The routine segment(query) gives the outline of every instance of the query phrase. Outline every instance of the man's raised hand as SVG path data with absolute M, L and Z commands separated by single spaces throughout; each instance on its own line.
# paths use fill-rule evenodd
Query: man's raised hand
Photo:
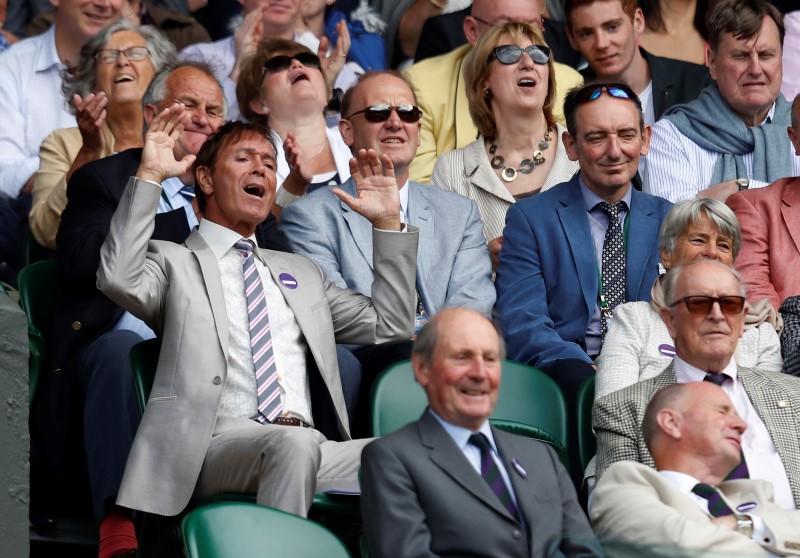
M 379 157 L 376 151 L 372 149 L 368 150 L 361 149 L 350 161 L 350 171 L 356 186 L 357 197 L 353 197 L 339 188 L 333 188 L 333 193 L 353 210 L 368 219 L 375 228 L 386 230 L 400 230 L 400 203 L 399 190 L 394 173 L 394 167 L 389 157 L 384 154 Z
M 159 184 L 168 178 L 182 175 L 188 171 L 195 159 L 195 155 L 186 155 L 180 161 L 176 160 L 174 153 L 174 147 L 186 124 L 191 118 L 191 113 L 186 111 L 182 103 L 176 103 L 162 111 L 151 121 L 145 136 L 144 143 L 140 165 L 136 173 L 137 178 L 154 182 Z

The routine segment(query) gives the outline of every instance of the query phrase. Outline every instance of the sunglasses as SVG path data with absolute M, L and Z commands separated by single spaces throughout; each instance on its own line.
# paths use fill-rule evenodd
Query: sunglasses
M 408 123 L 415 123 L 419 121 L 424 113 L 416 106 L 407 104 L 398 106 L 380 105 L 369 106 L 363 110 L 355 112 L 344 119 L 349 120 L 356 115 L 363 114 L 366 120 L 374 123 L 387 121 L 391 116 L 392 111 L 396 112 L 401 121 Z
M 321 62 L 318 56 L 314 54 L 305 52 L 301 52 L 292 56 L 284 55 L 275 56 L 266 61 L 263 68 L 265 72 L 278 73 L 289 69 L 294 60 L 298 61 L 305 67 L 321 70 Z
M 95 60 L 103 64 L 111 64 L 116 62 L 121 54 L 125 54 L 126 58 L 130 61 L 142 61 L 150 55 L 148 48 L 143 46 L 137 46 L 126 49 L 105 49 L 97 52 L 94 57 Z
M 575 100 L 576 104 L 581 104 L 598 99 L 604 90 L 612 97 L 631 100 L 639 107 L 642 105 L 638 97 L 627 85 L 620 83 L 608 83 L 606 84 L 596 84 L 587 86 L 579 91 L 575 96 Z
M 741 313 L 744 307 L 745 301 L 745 297 L 739 296 L 726 296 L 722 297 L 700 296 L 689 296 L 678 300 L 670 304 L 671 309 L 681 303 L 685 304 L 687 309 L 690 314 L 701 315 L 708 315 L 711 311 L 714 303 L 718 303 L 720 307 L 721 312 L 726 315 L 737 315 Z
M 547 64 L 550 58 L 551 49 L 544 45 L 531 45 L 524 48 L 514 45 L 502 45 L 495 48 L 489 56 L 488 63 L 495 59 L 505 65 L 515 64 L 521 59 L 523 52 L 527 53 L 536 64 L 541 65 Z

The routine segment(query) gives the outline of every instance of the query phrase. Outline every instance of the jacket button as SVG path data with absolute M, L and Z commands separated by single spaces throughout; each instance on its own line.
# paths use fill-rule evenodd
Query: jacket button
M 516 528 L 513 532 L 513 538 L 517 540 L 519 540 L 522 536 L 522 534 L 520 530 L 516 530 Z
M 221 384 L 222 380 L 220 376 L 216 376 L 213 378 L 213 382 L 216 386 L 217 385 Z
M 71 326 L 74 331 L 79 331 L 81 328 L 82 324 L 78 321 L 73 321 L 75 322 L 72 322 Z

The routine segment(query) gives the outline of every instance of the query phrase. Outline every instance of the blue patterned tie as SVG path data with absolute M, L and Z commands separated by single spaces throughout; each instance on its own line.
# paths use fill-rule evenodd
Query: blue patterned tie
M 601 202 L 596 206 L 608 215 L 609 222 L 604 241 L 601 261 L 602 267 L 601 271 L 602 289 L 601 295 L 605 301 L 606 307 L 601 309 L 601 336 L 603 340 L 608 330 L 611 313 L 616 306 L 626 301 L 626 258 L 622 228 L 619 221 L 619 212 L 626 207 L 625 202 L 621 201 L 613 205 L 606 202 Z
M 725 480 L 745 479 L 749 478 L 749 470 L 742 450 L 740 463 L 729 473 Z M 710 382 L 722 387 L 725 381 L 729 379 L 729 377 L 723 373 L 707 373 L 703 380 L 709 382 Z
M 489 485 L 492 491 L 500 500 L 503 505 L 516 520 L 520 521 L 519 511 L 513 500 L 500 471 L 492 455 L 492 450 L 488 440 L 482 432 L 470 435 L 469 443 L 479 448 L 481 456 L 481 475 Z
M 714 517 L 720 517 L 728 515 L 735 515 L 732 509 L 726 504 L 717 488 L 712 485 L 704 483 L 698 483 L 692 488 L 692 492 L 708 501 L 708 512 Z
M 195 197 L 195 190 L 193 186 L 183 186 L 179 192 L 179 194 L 183 196 L 189 204 L 193 201 Z
M 252 241 L 243 239 L 235 243 L 235 247 L 244 256 L 243 269 L 251 345 L 256 382 L 259 414 L 257 420 L 262 423 L 271 422 L 278 416 L 282 409 L 276 364 L 273 350 L 268 311 L 263 285 L 255 264 Z

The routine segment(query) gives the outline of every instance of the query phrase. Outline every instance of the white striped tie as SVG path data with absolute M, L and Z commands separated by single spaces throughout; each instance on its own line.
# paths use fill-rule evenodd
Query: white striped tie
M 239 250 L 244 258 L 243 269 L 252 353 L 256 382 L 259 414 L 257 418 L 260 423 L 271 422 L 280 414 L 282 408 L 278 378 L 271 337 L 268 311 L 264 290 L 260 276 L 255 265 L 252 241 L 243 239 L 235 244 L 235 248 Z

